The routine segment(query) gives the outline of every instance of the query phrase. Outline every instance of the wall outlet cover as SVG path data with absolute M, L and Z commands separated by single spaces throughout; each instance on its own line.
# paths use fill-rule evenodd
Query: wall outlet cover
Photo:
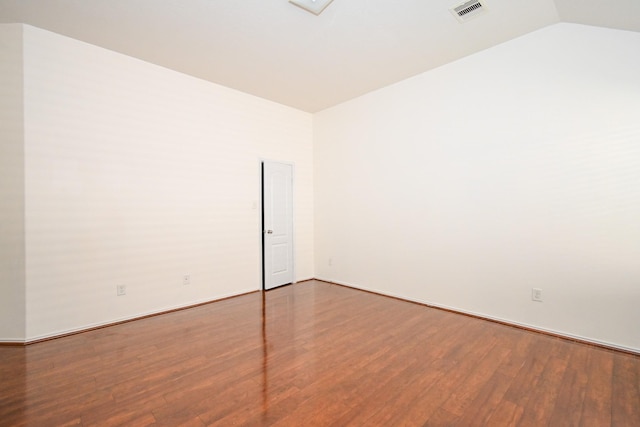
M 533 288 L 532 291 L 532 300 L 538 302 L 542 302 L 542 289 L 537 288 Z

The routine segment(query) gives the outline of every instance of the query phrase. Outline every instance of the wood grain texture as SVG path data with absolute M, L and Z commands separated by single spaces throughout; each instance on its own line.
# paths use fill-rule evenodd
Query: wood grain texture
M 23 347 L 0 347 L 0 426 L 268 426 L 506 426 L 510 425 L 607 426 L 631 426 L 640 425 L 640 357 L 578 343 L 318 281 L 311 281 L 257 293 Z

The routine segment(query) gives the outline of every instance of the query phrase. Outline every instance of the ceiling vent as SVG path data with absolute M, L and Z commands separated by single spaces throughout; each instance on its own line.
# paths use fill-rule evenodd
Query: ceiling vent
M 453 15 L 461 22 L 465 22 L 473 18 L 485 13 L 487 9 L 483 2 L 476 0 L 470 0 L 451 9 L 450 10 Z

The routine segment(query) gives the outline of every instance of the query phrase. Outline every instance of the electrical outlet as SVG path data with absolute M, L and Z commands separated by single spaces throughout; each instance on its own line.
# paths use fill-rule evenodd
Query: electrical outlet
M 126 295 L 126 285 L 118 285 L 117 288 L 117 296 L 122 296 Z
M 189 285 L 191 283 L 190 279 L 190 275 L 188 274 L 187 274 L 183 276 L 183 285 Z
M 537 302 L 541 302 L 543 301 L 542 296 L 542 289 L 537 288 L 533 288 L 532 291 L 532 300 Z
M 333 262 L 332 258 L 329 258 L 328 261 L 328 266 L 332 266 Z

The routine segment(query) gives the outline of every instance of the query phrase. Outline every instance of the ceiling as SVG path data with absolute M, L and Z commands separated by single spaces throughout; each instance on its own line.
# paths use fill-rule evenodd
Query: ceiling
M 448 10 L 464 0 L 334 0 L 321 15 L 316 16 L 283 0 L 0 0 L 0 23 L 26 23 L 283 104 L 310 112 L 315 112 L 554 23 L 571 22 L 640 32 L 640 0 L 482 0 L 489 12 L 460 24 Z

